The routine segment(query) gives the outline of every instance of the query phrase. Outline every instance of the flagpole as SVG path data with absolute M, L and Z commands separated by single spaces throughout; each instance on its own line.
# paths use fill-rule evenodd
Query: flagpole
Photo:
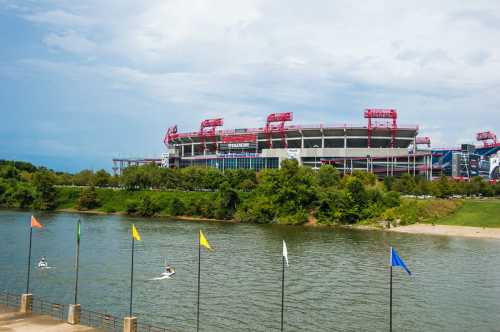
M 281 331 L 283 331 L 284 327 L 284 292 L 285 274 L 285 258 L 283 255 L 282 260 L 282 290 L 281 309 Z
M 80 243 L 80 220 L 79 218 L 77 225 L 77 237 L 76 256 L 76 267 L 75 289 L 74 300 L 74 304 L 77 304 L 78 289 L 79 273 L 79 263 Z
M 30 293 L 29 292 L 30 276 L 31 257 L 32 239 L 32 233 L 33 227 L 31 227 L 31 221 L 30 223 L 30 229 L 29 246 L 28 265 L 27 281 L 26 290 L 26 294 Z
M 393 272 L 392 263 L 392 249 L 391 247 L 391 251 L 390 274 L 390 308 L 389 326 L 390 324 L 389 332 L 392 332 L 392 299 L 393 277 L 392 270 Z
M 199 331 L 199 322 L 200 304 L 200 286 L 201 266 L 201 247 L 200 238 L 199 240 L 200 235 L 198 235 L 198 244 L 199 242 L 198 249 L 198 276 L 197 295 L 197 332 Z
M 129 317 L 132 317 L 132 311 L 133 293 L 133 280 L 134 262 L 134 238 L 132 235 L 132 244 L 131 263 L 131 277 L 130 275 L 131 280 L 130 285 L 130 302 Z

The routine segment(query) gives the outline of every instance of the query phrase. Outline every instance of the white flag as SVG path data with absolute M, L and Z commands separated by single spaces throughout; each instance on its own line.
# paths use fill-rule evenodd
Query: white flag
M 287 247 L 285 242 L 283 239 L 283 256 L 286 262 L 287 267 L 288 265 L 288 256 Z

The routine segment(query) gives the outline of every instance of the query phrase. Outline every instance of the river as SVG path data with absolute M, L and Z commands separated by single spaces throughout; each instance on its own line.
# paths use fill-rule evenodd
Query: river
M 412 276 L 407 276 L 402 269 L 394 269 L 394 331 L 500 331 L 500 241 L 391 233 L 333 228 L 309 228 L 288 226 L 179 221 L 164 219 L 146 219 L 117 216 L 58 213 L 36 213 L 44 228 L 33 232 L 33 268 L 43 254 L 55 269 L 44 271 L 32 268 L 31 292 L 56 303 L 71 303 L 73 298 L 75 242 L 75 228 L 78 218 L 82 220 L 79 301 L 82 307 L 123 317 L 128 314 L 131 239 L 130 224 L 134 222 L 142 237 L 142 242 L 136 242 L 134 285 L 134 312 L 143 322 L 180 331 L 193 331 L 196 325 L 197 233 L 201 228 L 215 251 L 202 253 L 201 308 L 200 320 L 201 331 L 261 331 L 280 330 L 282 239 L 287 241 L 290 266 L 286 269 L 285 298 L 285 331 L 380 331 L 388 329 L 389 298 L 389 246 L 394 246 L 412 271 Z M 25 291 L 30 212 L 1 210 L 0 215 L 0 282 L 4 290 L 17 293 Z M 169 280 L 155 281 L 148 280 L 160 274 L 165 258 L 176 270 L 175 278 Z

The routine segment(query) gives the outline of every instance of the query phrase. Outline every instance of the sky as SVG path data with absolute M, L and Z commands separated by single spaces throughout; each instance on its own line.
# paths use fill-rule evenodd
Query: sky
M 164 149 L 162 141 L 166 128 L 176 123 L 180 131 L 196 130 L 203 119 L 223 116 L 226 128 L 261 127 L 270 112 L 294 112 L 294 124 L 343 123 L 364 124 L 363 110 L 369 107 L 397 109 L 400 124 L 419 124 L 421 136 L 430 136 L 434 147 L 449 147 L 474 142 L 476 131 L 492 130 L 500 133 L 500 1 L 421 1 L 248 0 L 160 0 L 140 1 L 118 0 L 30 0 L 20 1 L 0 0 L 0 159 L 24 160 L 58 170 L 111 169 L 112 157 L 157 157 Z

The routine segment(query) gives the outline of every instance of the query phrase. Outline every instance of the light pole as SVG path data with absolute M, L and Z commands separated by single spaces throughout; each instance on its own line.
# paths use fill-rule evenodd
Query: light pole
M 206 168 L 208 168 L 208 162 L 207 149 L 208 151 L 207 147 L 204 147 L 204 155 L 206 163 Z
M 314 170 L 318 169 L 317 166 L 317 150 L 319 147 L 318 145 L 314 145 L 313 148 L 315 148 L 315 161 L 313 169 L 316 169 Z

